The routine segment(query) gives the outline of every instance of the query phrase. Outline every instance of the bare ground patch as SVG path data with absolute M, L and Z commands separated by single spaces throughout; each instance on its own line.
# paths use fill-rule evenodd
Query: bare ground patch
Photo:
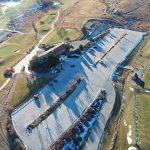
M 80 31 L 81 30 L 81 26 L 89 19 L 95 18 L 94 19 L 102 17 L 106 16 L 105 15 L 105 8 L 104 4 L 103 4 L 98 0 L 88 0 L 88 3 L 87 0 L 81 0 L 83 1 L 78 1 L 71 7 L 65 10 L 64 10 L 60 16 L 60 18 L 57 22 L 57 25 L 60 29 L 60 27 L 67 28 L 71 28 L 76 29 Z

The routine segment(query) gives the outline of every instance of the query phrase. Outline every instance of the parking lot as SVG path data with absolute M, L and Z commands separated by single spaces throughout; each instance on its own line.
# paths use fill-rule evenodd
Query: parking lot
M 14 110 L 11 115 L 12 117 L 13 124 L 19 137 L 20 137 L 27 149 L 28 148 L 41 150 L 45 149 L 55 141 L 56 141 L 63 132 L 71 126 L 72 122 L 74 122 L 80 115 L 95 99 L 98 95 L 100 88 L 106 89 L 107 93 L 108 93 L 107 100 L 100 112 L 98 119 L 91 133 L 85 146 L 85 149 L 91 150 L 92 149 L 97 149 L 98 146 L 103 134 L 105 126 L 112 112 L 115 100 L 115 90 L 113 86 L 113 82 L 111 80 L 111 76 L 114 71 L 118 65 L 120 63 L 131 53 L 138 44 L 142 41 L 144 33 L 137 32 L 123 29 L 114 28 L 110 30 L 110 33 L 103 38 L 96 42 L 91 43 L 91 48 L 85 53 L 77 59 L 66 59 L 63 65 L 64 70 L 60 74 L 55 81 L 47 85 L 38 93 L 40 105 L 37 106 L 33 97 L 19 107 Z M 26 127 L 34 120 L 46 110 L 52 103 L 57 101 L 61 94 L 65 92 L 69 85 L 74 81 L 77 76 L 81 76 L 84 80 L 64 103 L 33 130 L 30 134 L 26 132 Z M 126 36 L 122 36 L 126 34 Z M 70 66 L 74 65 L 74 67 Z

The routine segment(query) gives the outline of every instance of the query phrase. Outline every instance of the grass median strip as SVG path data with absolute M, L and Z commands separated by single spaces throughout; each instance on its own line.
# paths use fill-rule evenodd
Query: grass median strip
M 88 138 L 90 134 L 90 130 L 91 130 L 96 120 L 99 115 L 99 113 L 101 109 L 106 101 L 106 94 L 101 91 L 98 96 L 81 114 L 72 124 L 56 141 L 56 142 L 49 147 L 48 150 L 68 149 L 68 147 L 72 148 L 77 150 L 83 148 L 84 144 L 85 143 L 87 138 Z
M 41 115 L 30 124 L 27 126 L 28 131 L 31 132 L 32 130 L 33 129 L 37 126 L 43 121 L 52 113 L 59 107 L 62 105 L 60 104 L 64 104 L 63 103 L 75 90 L 79 85 L 81 83 L 82 79 L 78 79 L 70 88 L 69 90 L 65 92 L 61 97 L 60 95 L 60 98 L 54 103 Z M 36 96 L 35 101 L 39 101 L 38 96 L 37 98 Z

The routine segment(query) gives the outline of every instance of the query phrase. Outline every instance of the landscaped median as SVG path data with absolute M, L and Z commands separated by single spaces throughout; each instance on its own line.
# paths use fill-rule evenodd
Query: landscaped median
M 90 130 L 93 126 L 96 120 L 99 115 L 99 112 L 103 105 L 106 101 L 106 96 L 107 94 L 105 90 L 101 89 L 99 94 L 95 101 L 85 110 L 83 112 L 78 119 L 76 119 L 74 123 L 70 126 L 70 128 L 63 133 L 56 141 L 56 142 L 49 147 L 48 150 L 64 150 L 68 149 L 77 150 L 81 148 L 85 141 L 88 137 Z
M 60 104 L 63 104 L 66 99 L 72 94 L 81 82 L 83 79 L 79 78 L 80 79 L 76 79 L 78 80 L 72 84 L 69 90 L 68 90 L 62 95 L 61 95 L 59 99 L 54 103 L 42 114 L 30 124 L 27 126 L 27 130 L 30 132 L 32 132 L 32 128 L 33 129 L 37 126 L 43 121 L 58 108 L 62 105 Z M 35 101 L 39 101 L 38 96 L 35 96 Z

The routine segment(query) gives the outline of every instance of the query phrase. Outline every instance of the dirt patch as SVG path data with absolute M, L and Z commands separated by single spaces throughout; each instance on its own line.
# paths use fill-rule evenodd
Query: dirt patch
M 148 0 L 131 0 L 133 1 L 125 0 L 100 0 L 106 7 L 106 13 L 108 13 L 109 14 L 111 18 L 115 19 L 123 23 L 125 27 L 127 27 L 133 30 L 137 30 L 144 31 L 150 30 L 150 1 Z
M 78 1 L 71 7 L 63 11 L 61 15 L 60 14 L 60 18 L 57 22 L 57 25 L 60 29 L 61 27 L 66 28 L 72 28 L 76 29 L 80 31 L 81 30 L 81 26 L 89 19 L 94 19 L 99 18 L 105 16 L 105 8 L 104 4 L 103 4 L 98 0 L 88 0 L 88 3 L 87 0 L 81 0 L 83 1 Z
M 127 0 L 118 4 L 118 10 L 122 12 L 124 17 L 129 21 L 130 20 L 131 22 L 131 19 L 134 23 L 132 27 L 133 29 L 144 30 L 150 30 L 150 2 L 148 0 L 138 1 L 140 0 L 135 0 L 131 1 Z
M 145 5 L 148 5 L 149 4 L 149 0 L 141 0 L 143 1 L 139 0 L 131 0 L 133 1 L 127 0 L 123 0 L 125 1 L 120 1 L 120 3 L 118 3 L 117 8 L 118 10 L 122 10 L 123 13 L 127 13 L 128 12 L 133 11 Z

